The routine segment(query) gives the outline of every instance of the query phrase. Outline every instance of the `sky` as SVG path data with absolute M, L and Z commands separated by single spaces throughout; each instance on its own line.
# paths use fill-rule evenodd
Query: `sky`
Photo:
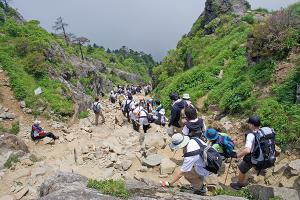
M 124 45 L 134 50 L 152 54 L 155 59 L 159 61 L 167 54 L 168 50 L 175 48 L 177 43 L 184 34 L 188 33 L 195 21 L 204 9 L 205 0 L 15 0 L 10 4 L 14 7 L 23 15 L 26 20 L 35 19 L 41 21 L 41 26 L 51 32 L 55 32 L 52 28 L 57 17 L 61 16 L 69 25 L 66 30 L 78 36 L 83 36 L 89 38 L 92 43 L 112 49 L 117 49 Z M 261 7 L 271 10 L 276 10 L 289 5 L 300 0 L 248 0 L 254 9 Z

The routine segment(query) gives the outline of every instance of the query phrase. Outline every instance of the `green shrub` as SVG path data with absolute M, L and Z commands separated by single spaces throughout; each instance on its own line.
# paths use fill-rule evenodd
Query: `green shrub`
M 48 67 L 46 61 L 45 63 L 45 58 L 43 54 L 39 52 L 34 52 L 27 56 L 26 61 L 25 68 L 24 68 L 27 73 L 31 74 L 37 78 L 40 78 L 44 76 L 47 72 Z
M 9 133 L 16 135 L 20 132 L 20 125 L 18 120 L 17 122 L 13 122 L 11 128 L 9 129 Z
M 246 188 L 244 188 L 240 190 L 239 191 L 226 189 L 217 189 L 214 193 L 215 197 L 217 195 L 226 195 L 230 196 L 243 197 L 249 200 L 254 200 L 254 198 L 251 194 L 249 190 Z
M 90 117 L 89 116 L 89 111 L 83 111 L 79 113 L 79 118 L 82 119 Z
M 13 163 L 15 163 L 20 162 L 18 156 L 16 155 L 11 155 L 8 160 L 4 163 L 4 167 L 9 169 L 10 168 L 11 168 Z
M 123 181 L 107 180 L 102 181 L 94 180 L 89 180 L 88 183 L 88 187 L 96 189 L 105 194 L 106 194 L 118 197 L 125 199 L 128 199 L 130 196 L 130 194 L 126 187 L 125 183 Z
M 254 16 L 252 14 L 248 14 L 246 15 L 241 19 L 244 21 L 250 24 L 254 24 L 255 22 Z

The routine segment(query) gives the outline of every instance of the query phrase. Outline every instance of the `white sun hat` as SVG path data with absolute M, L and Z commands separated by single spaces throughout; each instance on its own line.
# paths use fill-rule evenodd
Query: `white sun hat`
M 176 150 L 180 149 L 184 147 L 189 143 L 190 139 L 188 136 L 185 136 L 179 133 L 177 133 L 173 135 L 171 139 L 171 144 L 169 145 L 172 150 Z
M 183 99 L 187 100 L 191 99 L 190 98 L 189 94 L 185 93 L 184 95 L 183 93 Z

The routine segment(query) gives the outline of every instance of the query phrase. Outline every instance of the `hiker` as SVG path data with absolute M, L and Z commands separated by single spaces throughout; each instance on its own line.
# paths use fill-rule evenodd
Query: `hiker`
M 126 116 L 128 120 L 129 123 L 130 121 L 129 113 L 131 109 L 132 111 L 132 107 L 134 104 L 133 97 L 130 92 L 129 94 L 128 92 L 128 97 L 125 101 L 124 99 L 122 111 L 124 116 Z
M 133 111 L 136 116 L 138 117 L 139 124 L 143 126 L 143 129 L 144 133 L 147 133 L 147 131 L 150 127 L 150 122 L 149 124 L 148 117 L 149 113 L 144 109 L 143 105 L 143 101 L 140 101 L 139 106 Z
M 95 101 L 93 104 L 92 108 L 95 114 L 95 123 L 96 127 L 98 125 L 99 117 L 100 115 L 102 119 L 102 124 L 105 123 L 105 119 L 103 114 L 102 111 L 102 106 L 100 102 L 100 98 L 98 96 L 97 98 L 96 96 Z
M 199 119 L 197 115 L 197 111 L 193 106 L 189 106 L 184 109 L 184 110 L 187 122 L 185 126 L 183 128 L 182 133 L 187 136 L 192 137 L 197 137 L 201 138 L 202 135 L 206 128 L 205 123 L 204 125 L 204 120 L 200 118 Z
M 182 127 L 179 122 L 181 119 L 181 110 L 184 109 L 184 102 L 180 99 L 178 94 L 176 92 L 171 94 L 169 96 L 173 103 L 172 106 L 171 114 L 171 118 L 168 125 L 169 129 L 169 134 L 170 136 L 174 134 L 175 130 L 178 132 L 180 132 L 180 130 Z
M 238 191 L 247 185 L 246 174 L 253 166 L 257 170 L 259 176 L 260 171 L 269 167 L 273 166 L 276 160 L 275 151 L 275 133 L 273 129 L 266 127 L 260 128 L 261 124 L 260 118 L 257 116 L 251 116 L 247 121 L 250 131 L 246 136 L 246 140 L 245 147 L 242 151 L 237 154 L 236 158 L 243 158 L 242 162 L 238 166 L 239 171 L 238 180 L 236 183 L 231 183 L 230 186 Z
M 110 96 L 110 100 L 112 104 L 115 104 L 116 100 L 116 94 L 112 91 L 111 90 Z
M 147 111 L 148 113 L 152 113 L 153 109 L 153 102 L 154 104 L 153 99 L 149 98 L 151 99 L 147 99 L 146 104 Z
M 133 105 L 129 114 L 131 122 L 132 122 L 133 128 L 135 131 L 139 132 L 139 129 L 140 125 L 138 121 L 138 116 L 135 112 L 134 114 L 134 110 L 137 108 L 135 107 L 139 105 L 136 104 L 134 105 Z
M 122 108 L 122 105 L 125 99 L 125 95 L 121 93 L 119 93 L 118 99 L 120 108 Z
M 46 137 L 53 138 L 51 139 L 55 140 L 59 139 L 59 136 L 55 136 L 53 133 L 49 132 L 45 132 L 41 126 L 40 127 L 41 121 L 36 120 L 32 126 L 31 135 L 32 140 L 37 140 L 42 139 Z
M 154 122 L 155 124 L 160 125 L 164 127 L 165 127 L 166 124 L 168 120 L 166 116 L 165 115 L 165 109 L 161 108 L 163 109 L 160 109 L 158 113 L 157 113 L 155 118 L 156 118 Z
M 184 102 L 186 108 L 188 106 L 193 106 L 191 100 L 190 102 L 190 98 L 189 94 L 185 93 L 185 95 L 184 93 L 182 98 Z
M 186 157 L 184 157 L 184 160 L 179 172 L 173 177 L 172 181 L 168 182 L 169 181 L 161 181 L 161 185 L 164 187 L 167 186 L 171 186 L 179 180 L 183 175 L 187 181 L 189 181 L 192 186 L 192 189 L 195 194 L 201 195 L 205 195 L 207 191 L 205 183 L 205 177 L 209 175 L 209 171 L 205 170 L 205 163 L 202 157 L 198 153 L 197 155 Z M 200 149 L 199 142 L 203 145 L 206 145 L 202 140 L 198 138 L 191 139 L 187 136 L 177 133 L 172 136 L 170 147 L 173 150 L 178 150 L 183 148 L 184 154 L 193 152 Z
M 225 158 L 236 158 L 236 153 L 234 150 L 234 143 L 230 137 L 225 133 L 221 133 L 216 130 L 213 128 L 208 128 L 204 133 L 205 138 L 210 142 L 212 147 L 222 156 Z

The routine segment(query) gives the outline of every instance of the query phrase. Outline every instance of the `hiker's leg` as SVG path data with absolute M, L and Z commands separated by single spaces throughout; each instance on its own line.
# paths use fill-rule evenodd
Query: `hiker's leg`
M 54 133 L 49 132 L 47 134 L 46 132 L 46 137 L 49 137 L 53 139 L 54 140 L 58 139 L 58 137 L 53 134 Z
M 98 124 L 99 116 L 100 115 L 96 113 L 95 116 L 95 124 L 97 127 Z
M 201 190 L 203 187 L 204 181 L 204 177 L 199 175 L 195 170 L 195 168 L 194 168 L 189 172 L 185 172 L 184 175 L 185 179 L 191 184 L 194 190 Z
M 174 134 L 174 128 L 176 128 L 172 125 L 171 125 L 168 130 L 168 134 L 171 138 Z
M 101 109 L 99 113 L 102 119 L 102 123 L 106 122 L 105 121 L 104 115 L 103 114 Z
M 243 160 L 239 165 L 238 167 L 239 171 L 238 178 L 238 183 L 242 183 L 241 184 L 245 185 L 247 181 L 246 180 L 246 175 L 247 173 L 252 167 L 253 166 L 251 162 L 247 162 Z

